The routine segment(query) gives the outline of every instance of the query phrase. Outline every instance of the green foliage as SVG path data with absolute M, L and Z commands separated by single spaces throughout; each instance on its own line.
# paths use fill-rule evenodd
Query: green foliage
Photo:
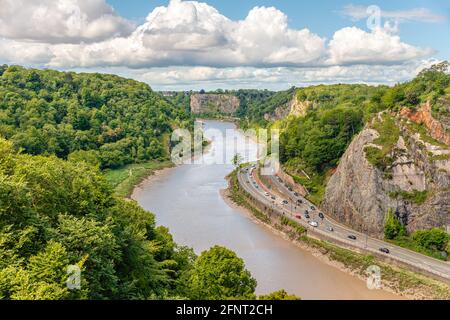
M 372 124 L 372 128 L 378 132 L 379 136 L 372 143 L 380 147 L 369 146 L 364 149 L 368 161 L 380 170 L 387 172 L 395 159 L 393 154 L 400 135 L 400 130 L 394 119 L 389 114 L 382 114 L 381 119 L 375 118 Z
M 215 246 L 209 250 L 202 253 L 196 261 L 189 277 L 190 295 L 193 299 L 200 300 L 208 299 L 209 300 L 234 299 L 238 298 L 247 299 L 255 299 L 254 292 L 257 284 L 255 279 L 251 277 L 250 271 L 246 270 L 243 260 L 237 257 L 235 253 L 223 247 Z
M 401 224 L 401 223 L 392 210 L 389 210 L 385 218 L 384 233 L 385 239 L 390 240 L 392 240 L 406 235 L 407 234 L 405 226 Z
M 434 228 L 429 230 L 419 230 L 415 232 L 409 236 L 404 236 L 398 237 L 391 242 L 395 243 L 395 244 L 409 249 L 438 259 L 444 260 L 448 261 L 450 254 L 450 236 L 443 230 L 438 228 Z
M 450 235 L 443 230 L 438 228 L 434 228 L 430 230 L 420 230 L 415 232 L 412 236 L 412 238 L 417 245 L 429 250 L 441 251 L 445 251 L 449 249 L 448 244 L 450 240 Z
M 307 230 L 307 229 L 298 223 L 284 216 L 282 216 L 281 219 L 281 225 L 286 226 L 288 226 L 294 230 L 295 230 L 297 236 L 302 236 L 306 234 Z
M 151 90 L 146 84 L 112 75 L 66 73 L 49 70 L 42 71 L 11 66 L 5 69 L 0 76 L 0 135 L 14 142 L 17 148 L 21 148 L 27 153 L 34 155 L 54 155 L 66 159 L 70 154 L 72 159 L 87 161 L 96 165 L 100 162 L 101 168 L 116 168 L 133 162 L 167 158 L 166 143 L 163 138 L 174 127 L 188 127 L 192 125 L 192 120 L 185 109 L 176 107 Z
M 260 300 L 270 300 L 274 301 L 279 300 L 300 300 L 302 299 L 294 295 L 289 294 L 284 290 L 279 290 L 266 295 L 261 295 L 257 298 Z
M 154 171 L 173 166 L 173 163 L 169 161 L 149 161 L 136 164 L 131 164 L 115 169 L 108 169 L 104 171 L 104 176 L 114 189 L 116 195 L 120 197 L 129 197 L 136 186 L 137 185 L 146 178 L 151 175 Z
M 424 203 L 428 198 L 430 192 L 426 190 L 425 191 L 421 191 L 415 190 L 411 192 L 407 192 L 403 190 L 400 191 L 390 192 L 389 196 L 395 199 L 401 198 L 402 199 L 407 200 L 415 204 L 420 205 Z
M 52 157 L 33 156 L 15 153 L 10 142 L 0 139 L 0 296 L 4 299 L 141 299 L 152 297 L 161 297 L 168 292 L 177 292 L 176 282 L 192 264 L 192 256 L 189 251 L 176 245 L 166 231 L 155 228 L 154 216 L 140 208 L 136 203 L 114 198 L 110 187 L 96 168 L 83 162 L 71 162 Z M 77 264 L 82 269 L 82 290 L 68 290 L 65 283 L 67 276 L 67 266 Z
M 265 114 L 274 112 L 277 107 L 286 106 L 292 99 L 296 90 L 293 86 L 291 89 L 284 91 L 274 92 L 266 90 L 239 90 L 232 92 L 235 95 L 240 99 L 240 105 L 235 115 L 246 121 L 241 121 L 241 126 L 247 127 L 248 123 L 266 126 L 267 122 L 264 118 Z

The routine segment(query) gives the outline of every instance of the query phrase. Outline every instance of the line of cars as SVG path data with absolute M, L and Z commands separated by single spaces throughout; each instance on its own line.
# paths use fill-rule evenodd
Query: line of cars
M 296 192 L 294 192 L 292 187 L 291 187 L 286 183 L 279 177 L 277 177 L 278 181 L 285 186 L 288 191 L 293 193 L 294 196 L 298 198 L 297 200 L 297 204 L 300 205 L 304 203 L 306 204 L 306 200 L 299 199 L 300 195 Z M 391 253 L 389 249 L 385 247 L 382 247 L 378 250 L 383 253 L 387 254 Z M 318 222 L 314 221 L 308 221 L 309 225 L 314 226 L 312 227 L 317 227 L 319 226 Z M 356 241 L 357 237 L 354 235 L 350 234 L 349 236 L 348 234 L 348 239 Z M 309 220 L 311 218 L 308 210 L 305 210 L 305 218 Z M 318 213 L 319 218 L 323 221 L 325 217 L 322 211 Z M 333 232 L 334 232 L 334 228 L 332 226 L 328 226 L 326 231 Z M 309 208 L 313 211 L 317 210 L 316 209 L 312 204 Z M 296 218 L 301 219 L 301 215 L 296 215 Z
M 278 177 L 278 181 L 281 183 L 297 198 L 295 204 L 296 204 L 295 208 L 301 205 L 307 205 L 307 201 L 300 198 L 301 196 L 296 192 L 294 192 L 292 188 L 286 184 L 284 184 L 282 179 Z M 319 222 L 312 220 L 308 209 L 304 211 L 304 216 L 310 226 L 317 228 L 319 227 Z M 268 192 L 264 192 L 264 195 L 271 198 L 273 204 L 275 203 L 277 198 L 273 195 Z M 253 173 L 257 166 L 254 165 L 249 168 L 246 168 L 245 171 L 249 173 L 251 177 Z M 252 183 L 256 189 L 260 188 L 258 184 L 254 179 L 250 178 L 252 181 L 247 180 L 247 183 Z M 389 249 L 385 247 L 380 247 L 379 251 L 386 254 L 390 253 Z M 285 199 L 280 199 L 280 205 L 285 206 L 289 204 L 289 201 Z M 318 214 L 319 217 L 323 222 L 325 218 L 323 212 L 319 211 Z M 357 237 L 351 234 L 346 237 L 351 240 L 356 241 Z M 334 232 L 334 228 L 331 226 L 329 226 L 325 229 L 329 232 Z M 310 205 L 309 208 L 312 211 L 316 211 L 316 207 L 314 205 Z M 303 218 L 300 214 L 296 214 L 295 217 L 300 220 Z

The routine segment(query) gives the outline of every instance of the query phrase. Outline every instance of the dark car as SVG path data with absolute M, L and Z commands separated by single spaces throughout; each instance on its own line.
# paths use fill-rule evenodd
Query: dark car
M 271 196 L 271 199 L 274 200 L 277 198 L 275 196 Z
M 289 202 L 287 200 L 283 200 L 283 204 L 287 205 Z
M 288 187 L 288 190 L 292 192 L 294 190 L 290 187 Z
M 307 219 L 311 219 L 310 218 L 309 214 L 305 214 L 305 218 Z
M 308 210 L 305 210 L 305 213 L 304 211 L 305 215 L 310 213 L 309 212 Z
M 354 240 L 358 239 L 355 237 L 357 236 L 352 235 L 349 235 L 348 238 Z
M 300 195 L 296 192 L 294 192 L 294 196 L 298 197 Z
M 384 252 L 382 253 L 389 254 L 390 252 L 391 251 L 387 248 L 380 248 L 379 251 Z
M 298 199 L 297 202 L 298 204 L 302 204 L 304 202 L 300 199 Z
M 319 214 L 319 219 L 320 217 L 323 221 L 324 217 L 324 214 L 321 212 L 319 212 L 318 216 Z
M 313 210 L 317 209 L 313 206 L 310 207 L 312 211 Z

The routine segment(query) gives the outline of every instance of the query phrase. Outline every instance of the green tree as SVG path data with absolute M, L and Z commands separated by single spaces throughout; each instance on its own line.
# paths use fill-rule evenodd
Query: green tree
M 196 261 L 189 277 L 189 294 L 190 298 L 198 300 L 206 299 L 210 300 L 229 299 L 251 299 L 255 298 L 254 292 L 257 284 L 256 280 L 252 277 L 249 271 L 245 269 L 244 262 L 233 252 L 223 247 L 215 246 L 209 250 L 202 253 Z
M 402 236 L 406 236 L 407 232 L 405 226 L 401 224 L 401 223 L 395 215 L 392 209 L 389 209 L 389 210 L 385 218 L 384 233 L 385 239 L 392 240 Z
M 285 290 L 279 290 L 266 295 L 261 295 L 257 298 L 260 300 L 300 300 L 302 299 L 292 294 L 288 294 Z

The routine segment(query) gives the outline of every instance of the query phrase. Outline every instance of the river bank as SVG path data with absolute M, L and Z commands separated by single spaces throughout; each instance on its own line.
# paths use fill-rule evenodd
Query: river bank
M 254 222 L 264 226 L 272 232 L 290 241 L 297 246 L 308 251 L 317 258 L 325 263 L 362 280 L 366 282 L 368 275 L 366 271 L 369 266 L 374 265 L 379 266 L 382 272 L 381 277 L 381 288 L 384 290 L 408 299 L 450 299 L 450 288 L 448 285 L 427 277 L 423 276 L 393 265 L 387 264 L 370 255 L 362 254 L 346 249 L 341 248 L 328 242 L 308 237 L 303 234 L 298 234 L 291 227 L 284 225 L 276 218 L 270 217 L 258 210 L 244 195 L 237 182 L 236 174 L 232 173 L 227 177 L 228 183 L 228 188 L 220 191 L 226 202 L 238 209 L 247 216 Z
M 135 188 L 141 184 L 144 180 L 149 179 L 152 175 L 156 175 L 163 171 L 173 167 L 175 165 L 170 161 L 149 161 L 143 163 L 135 164 L 131 164 L 118 169 L 106 171 L 104 174 L 105 179 L 110 183 L 113 188 L 116 195 L 125 198 L 129 198 L 132 194 Z

